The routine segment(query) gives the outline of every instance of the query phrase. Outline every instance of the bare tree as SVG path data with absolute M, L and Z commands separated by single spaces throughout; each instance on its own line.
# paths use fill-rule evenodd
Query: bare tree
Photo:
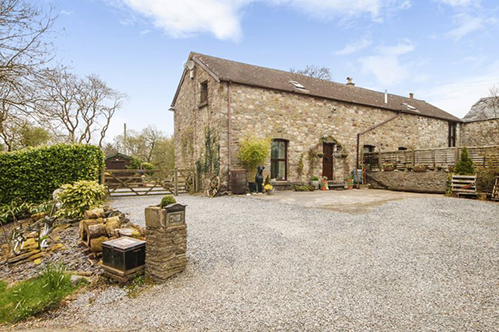
M 291 67 L 290 72 L 307 76 L 324 80 L 332 81 L 332 75 L 331 70 L 327 67 L 323 66 L 321 67 L 313 65 L 305 65 L 307 66 L 303 69 L 296 69 L 292 68 Z
M 99 146 L 102 146 L 105 136 L 115 112 L 120 109 L 125 98 L 124 95 L 110 88 L 97 75 L 92 75 L 82 78 L 70 73 L 64 68 L 46 69 L 38 81 L 39 93 L 34 104 L 37 111 L 36 119 L 52 131 L 54 135 L 63 135 L 66 141 L 73 143 L 86 143 L 97 142 Z
M 8 149 L 12 149 L 16 134 L 15 125 L 26 122 L 31 110 L 30 98 L 34 89 L 33 82 L 36 78 L 40 67 L 50 61 L 51 43 L 45 40 L 56 17 L 52 15 L 52 10 L 45 15 L 42 10 L 26 0 L 0 0 L 0 136 Z
M 48 14 L 44 14 L 41 9 L 35 7 L 32 3 L 25 0 L 0 0 L 0 99 L 8 104 L 17 105 L 23 104 L 25 95 L 29 95 L 26 91 L 40 67 L 50 61 L 51 44 L 44 39 L 51 27 L 55 19 L 51 10 Z

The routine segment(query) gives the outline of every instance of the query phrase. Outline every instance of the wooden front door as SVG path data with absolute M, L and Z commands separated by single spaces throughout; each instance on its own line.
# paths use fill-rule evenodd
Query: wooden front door
M 327 177 L 328 181 L 333 179 L 333 169 L 334 165 L 333 160 L 333 156 L 334 144 L 330 143 L 323 143 L 323 176 Z

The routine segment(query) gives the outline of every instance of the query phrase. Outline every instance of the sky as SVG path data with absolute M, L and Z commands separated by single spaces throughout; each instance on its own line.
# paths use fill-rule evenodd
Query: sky
M 124 123 L 131 129 L 140 130 L 149 125 L 154 125 L 171 136 L 173 132 L 173 114 L 168 110 L 183 70 L 183 65 L 191 51 L 262 66 L 284 70 L 303 68 L 307 65 L 327 66 L 331 69 L 334 81 L 344 83 L 347 77 L 352 77 L 357 86 L 407 96 L 413 91 L 416 98 L 425 100 L 458 117 L 463 117 L 477 100 L 489 96 L 489 89 L 495 84 L 499 85 L 499 0 L 233 0 L 43 0 L 60 14 L 54 27 L 57 32 L 54 42 L 56 61 L 70 66 L 80 75 L 97 74 L 111 87 L 128 95 L 123 108 L 114 118 L 108 133 L 109 140 L 122 132 Z

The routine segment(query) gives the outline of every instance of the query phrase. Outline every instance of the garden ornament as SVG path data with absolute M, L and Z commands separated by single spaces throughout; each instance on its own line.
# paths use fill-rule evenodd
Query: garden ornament
M 255 177 L 255 181 L 257 185 L 257 192 L 262 193 L 263 191 L 263 170 L 266 168 L 263 166 L 258 166 L 257 168 L 257 172 Z

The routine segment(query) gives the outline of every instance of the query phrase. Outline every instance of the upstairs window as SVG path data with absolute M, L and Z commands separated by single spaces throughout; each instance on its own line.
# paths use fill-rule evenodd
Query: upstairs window
M 408 150 L 407 147 L 398 147 L 399 152 L 400 151 L 404 151 Z
M 456 137 L 457 125 L 458 124 L 449 122 L 448 141 L 448 146 L 451 147 L 455 147 L 456 145 Z
M 363 148 L 363 152 L 366 153 L 370 153 L 375 151 L 375 146 L 371 145 L 364 145 Z
M 200 84 L 200 105 L 204 105 L 208 103 L 208 81 L 205 81 Z
M 271 178 L 279 181 L 283 181 L 287 179 L 287 141 L 280 139 L 274 139 L 271 144 Z

